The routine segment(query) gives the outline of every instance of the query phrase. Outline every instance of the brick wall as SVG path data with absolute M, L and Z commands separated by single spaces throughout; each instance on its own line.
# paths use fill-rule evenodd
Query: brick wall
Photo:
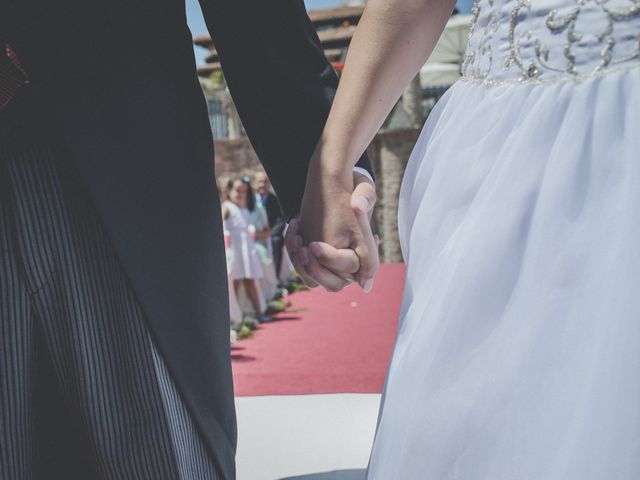
M 228 140 L 218 140 L 214 141 L 215 151 L 215 163 L 216 173 L 219 177 L 231 174 L 249 171 L 255 171 L 261 169 L 257 156 L 246 137 Z

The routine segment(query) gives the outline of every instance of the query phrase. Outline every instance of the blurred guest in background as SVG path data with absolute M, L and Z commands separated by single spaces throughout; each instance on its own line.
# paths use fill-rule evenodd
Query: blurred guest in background
M 229 243 L 227 251 L 227 257 L 229 277 L 233 282 L 234 291 L 237 295 L 241 287 L 243 287 L 250 301 L 258 321 L 263 322 L 270 321 L 269 317 L 263 314 L 263 301 L 260 295 L 257 283 L 264 275 L 263 265 L 256 249 L 255 240 L 258 236 L 270 235 L 264 231 L 257 232 L 251 221 L 251 217 L 256 208 L 255 197 L 251 188 L 249 176 L 231 178 L 227 183 L 226 190 L 226 200 L 222 205 L 222 212 L 225 234 L 228 235 Z
M 286 224 L 286 220 L 283 214 L 276 196 L 272 191 L 270 180 L 265 172 L 258 172 L 254 178 L 254 184 L 257 192 L 256 196 L 257 200 L 265 209 L 271 230 L 270 236 L 272 248 L 272 254 L 277 276 L 279 276 L 282 262 L 282 255 L 284 244 L 284 232 Z
M 249 221 L 255 232 L 256 248 L 259 257 L 262 262 L 264 274 L 259 283 L 260 288 L 263 299 L 267 302 L 275 297 L 278 291 L 278 279 L 275 266 L 271 238 L 271 230 L 266 209 L 263 204 L 259 201 L 260 197 L 258 193 L 255 197 L 256 201 L 254 210 L 250 214 Z

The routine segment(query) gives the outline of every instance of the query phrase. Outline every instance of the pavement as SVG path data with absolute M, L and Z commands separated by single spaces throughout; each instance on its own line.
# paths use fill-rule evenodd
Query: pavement
M 359 288 L 352 286 L 334 295 L 318 289 L 297 293 L 287 298 L 291 303 L 290 309 L 274 318 L 273 322 L 260 325 L 251 338 L 240 341 L 231 348 L 238 423 L 237 480 L 364 480 L 375 432 L 382 389 L 395 337 L 404 281 L 404 266 L 400 264 L 385 264 L 380 269 L 372 292 L 367 296 Z
M 238 425 L 237 480 L 363 480 L 374 436 L 381 394 L 320 394 L 315 395 L 260 396 L 236 398 Z

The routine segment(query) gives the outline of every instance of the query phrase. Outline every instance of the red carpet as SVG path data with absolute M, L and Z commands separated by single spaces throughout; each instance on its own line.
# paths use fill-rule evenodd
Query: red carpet
M 388 264 L 382 266 L 372 292 L 366 296 L 358 287 L 352 286 L 337 294 L 331 294 L 319 289 L 295 294 L 287 298 L 293 303 L 286 313 L 280 314 L 274 322 L 261 325 L 254 333 L 252 338 L 238 342 L 231 348 L 236 396 L 348 393 L 381 393 L 394 341 L 404 280 L 404 264 Z

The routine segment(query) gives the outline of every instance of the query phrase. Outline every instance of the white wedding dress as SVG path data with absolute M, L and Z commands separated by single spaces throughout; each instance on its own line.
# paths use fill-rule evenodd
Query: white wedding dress
M 368 474 L 370 480 L 640 480 L 640 0 L 482 0 L 475 6 L 475 19 L 461 79 L 445 95 L 432 112 L 410 159 L 401 193 L 399 227 L 407 268 L 407 279 L 398 336 L 389 372 Z

